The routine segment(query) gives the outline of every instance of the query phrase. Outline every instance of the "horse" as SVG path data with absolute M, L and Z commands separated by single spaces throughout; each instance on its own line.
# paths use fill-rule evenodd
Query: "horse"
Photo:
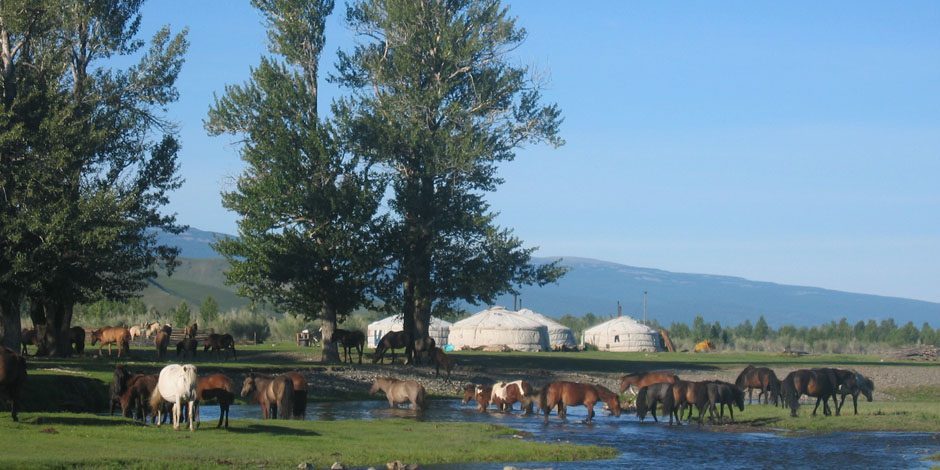
M 691 420 L 692 416 L 692 406 L 699 408 L 699 424 L 702 424 L 705 411 L 708 409 L 708 394 L 707 387 L 705 382 L 694 382 L 678 380 L 672 384 L 673 398 L 673 412 L 670 416 L 670 425 L 673 421 L 673 417 L 676 417 L 677 424 L 681 424 L 683 414 L 686 406 L 689 408 L 689 415 L 687 420 Z
M 157 385 L 158 376 L 152 375 L 137 374 L 128 379 L 125 393 L 121 396 L 120 403 L 123 417 L 132 417 L 132 412 L 136 410 L 136 419 L 145 422 L 148 415 L 147 408 L 151 396 Z M 156 415 L 155 410 L 151 414 L 155 422 Z
M 523 380 L 518 380 L 510 383 L 502 382 L 498 382 L 492 386 L 490 403 L 495 405 L 502 411 L 511 411 L 514 403 L 521 402 L 521 407 L 527 414 L 531 414 L 534 403 L 525 399 L 525 396 L 532 393 L 532 388 L 529 383 Z
M 377 363 L 381 360 L 384 365 L 384 355 L 387 350 L 391 350 L 391 362 L 394 363 L 395 357 L 395 349 L 405 348 L 406 362 L 408 362 L 408 358 L 412 357 L 414 345 L 411 334 L 405 331 L 392 331 L 385 334 L 380 340 L 376 346 L 372 362 Z
M 874 389 L 874 385 L 872 380 L 852 370 L 838 369 L 833 369 L 840 386 L 837 392 L 841 394 L 841 400 L 838 405 L 837 411 L 841 411 L 841 409 L 844 404 L 846 395 L 851 394 L 853 398 L 854 414 L 858 415 L 857 406 L 857 398 L 860 393 L 866 397 L 868 402 L 872 402 L 872 394 Z
M 718 381 L 711 381 L 706 383 L 710 411 L 713 420 L 716 411 L 715 406 L 718 404 L 719 424 L 723 423 L 723 414 L 724 406 L 727 405 L 730 413 L 731 422 L 734 422 L 733 407 L 737 406 L 740 411 L 744 412 L 744 391 L 737 386 L 726 382 Z
M 362 357 L 365 341 L 365 334 L 357 330 L 350 330 L 336 329 L 331 336 L 330 341 L 334 343 L 339 343 L 343 345 L 346 361 L 347 363 L 351 362 L 350 348 L 356 348 L 359 356 L 359 364 L 362 364 Z
M 230 349 L 233 354 L 233 358 L 237 360 L 237 357 L 234 338 L 229 334 L 221 334 L 211 333 L 206 337 L 204 345 L 204 352 L 208 352 L 211 349 L 216 352 L 218 358 L 220 356 L 223 349 Z
M 120 406 L 122 396 L 126 393 L 128 381 L 133 375 L 122 365 L 118 365 L 114 368 L 112 381 L 109 387 L 109 415 L 112 415 L 116 404 Z
M 118 357 L 121 357 L 122 353 L 130 353 L 129 347 L 130 337 L 130 333 L 128 329 L 123 327 L 114 327 L 106 326 L 94 331 L 92 334 L 91 343 L 93 347 L 100 340 L 99 351 L 99 358 L 102 354 L 102 348 L 107 343 L 110 357 L 112 352 L 112 344 L 119 345 Z
M 158 359 L 162 360 L 165 358 L 170 339 L 170 335 L 165 329 L 161 329 L 154 338 L 154 342 L 156 349 Z
M 447 374 L 447 380 L 450 380 L 451 372 L 455 365 L 455 362 L 440 348 L 435 347 L 431 353 L 431 357 L 435 365 L 435 374 L 439 376 L 439 370 L 442 365 L 444 367 Z
M 552 408 L 557 408 L 557 414 L 563 421 L 567 422 L 565 406 L 584 405 L 588 411 L 587 423 L 590 423 L 594 415 L 593 407 L 599 401 L 604 402 L 614 415 L 619 417 L 622 411 L 618 395 L 602 386 L 593 384 L 558 381 L 544 386 L 541 391 L 540 404 L 539 408 L 545 415 L 545 423 L 548 423 L 549 415 Z
M 157 412 L 157 426 L 161 426 L 161 411 L 159 407 L 163 401 L 173 403 L 172 414 L 174 430 L 178 430 L 181 417 L 183 402 L 188 403 L 187 419 L 189 423 L 189 430 L 194 432 L 194 410 L 196 399 L 197 376 L 195 366 L 190 364 L 183 365 L 171 364 L 164 367 L 160 372 L 156 388 L 150 398 L 150 407 Z
M 423 362 L 432 358 L 431 354 L 436 347 L 435 339 L 430 337 L 424 337 L 426 338 L 415 339 L 413 351 L 415 363 L 418 364 Z
M 648 372 L 632 373 L 622 377 L 620 383 L 620 393 L 624 393 L 631 386 L 638 390 L 656 383 L 673 383 L 679 379 L 677 375 L 664 371 L 652 371 Z
M 492 386 L 486 385 L 468 384 L 464 386 L 464 395 L 462 399 L 462 404 L 467 404 L 472 399 L 477 402 L 477 407 L 480 412 L 485 412 L 490 403 L 489 401 L 492 395 Z
M 22 349 L 21 353 L 24 357 L 28 354 L 27 347 L 29 345 L 38 346 L 38 330 L 34 327 L 27 329 L 23 329 L 21 332 L 21 343 Z
M 658 422 L 656 411 L 657 405 L 661 402 L 664 415 L 671 415 L 674 406 L 674 402 L 672 390 L 672 383 L 664 382 L 659 382 L 640 388 L 636 400 L 636 409 L 638 418 L 642 421 L 644 420 L 647 412 L 651 412 L 654 421 Z
M 176 346 L 177 352 L 177 358 L 182 354 L 184 358 L 188 355 L 191 355 L 193 359 L 195 359 L 198 343 L 196 339 L 188 337 L 184 337 Z
M 293 381 L 288 377 L 283 375 L 272 378 L 265 378 L 257 374 L 251 374 L 244 380 L 241 393 L 241 397 L 250 397 L 249 401 L 256 401 L 261 406 L 263 419 L 276 419 L 279 410 L 282 419 L 290 419 L 293 409 Z
M 417 411 L 424 410 L 428 407 L 425 388 L 419 383 L 415 381 L 404 381 L 389 377 L 377 377 L 374 381 L 369 393 L 373 396 L 377 391 L 381 390 L 386 394 L 390 407 L 394 407 L 398 403 L 411 403 L 412 407 Z
M 763 394 L 765 404 L 769 404 L 772 400 L 774 405 L 777 405 L 780 393 L 780 382 L 772 369 L 765 367 L 756 367 L 749 365 L 742 370 L 737 378 L 734 385 L 741 389 L 748 391 L 748 402 L 752 404 L 752 394 L 754 389 L 759 389 L 758 400 L 759 404 Z
M 19 354 L 15 351 L 6 347 L 0 346 L 0 390 L 4 391 L 11 409 L 11 415 L 14 422 L 18 421 L 17 406 L 19 402 L 19 397 L 20 391 L 27 378 L 27 367 L 25 357 Z
M 149 339 L 153 335 L 157 334 L 161 330 L 161 326 L 159 322 L 153 322 L 146 325 L 143 330 L 144 331 L 145 339 Z
M 308 383 L 305 377 L 301 374 L 297 372 L 287 372 L 281 375 L 286 377 L 291 381 L 293 388 L 293 400 L 292 419 L 304 419 L 306 411 L 308 388 Z M 272 379 L 276 376 L 254 372 L 253 376 L 267 379 Z
M 219 421 L 216 428 L 222 427 L 224 418 L 224 425 L 227 430 L 229 426 L 229 409 L 234 400 L 237 390 L 234 381 L 224 374 L 218 373 L 205 377 L 201 377 L 197 379 L 196 397 L 198 401 L 216 399 L 220 408 Z M 197 428 L 199 419 L 197 414 Z M 197 401 L 197 411 L 199 405 Z
M 70 342 L 72 345 L 74 352 L 78 354 L 83 354 L 84 351 L 86 334 L 84 329 L 80 326 L 74 326 L 70 328 L 69 333 Z
M 796 417 L 799 406 L 799 399 L 802 394 L 818 398 L 812 414 L 814 417 L 821 401 L 822 402 L 824 415 L 830 415 L 831 411 L 828 405 L 828 399 L 832 397 L 836 411 L 836 415 L 839 416 L 839 409 L 836 405 L 836 395 L 839 383 L 833 369 L 828 368 L 810 369 L 802 369 L 791 372 L 782 382 L 781 388 L 784 404 L 790 408 L 792 417 Z
M 129 332 L 131 336 L 131 340 L 133 340 L 143 335 L 141 328 L 136 325 L 129 328 Z
M 196 335 L 198 331 L 198 327 L 197 323 L 194 322 L 193 324 L 188 327 L 184 330 L 184 338 L 195 338 Z

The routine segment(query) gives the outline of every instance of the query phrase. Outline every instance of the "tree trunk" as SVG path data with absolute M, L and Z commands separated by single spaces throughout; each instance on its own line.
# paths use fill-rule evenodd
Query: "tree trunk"
M 70 302 L 53 301 L 33 298 L 30 302 L 30 314 L 37 331 L 37 337 L 38 347 L 36 356 L 44 356 L 67 357 L 72 353 L 72 349 L 69 334 L 74 304 Z
M 0 299 L 0 345 L 5 346 L 17 352 L 20 351 L 22 325 L 20 319 L 19 300 L 14 298 L 6 298 Z
M 328 307 L 324 311 L 321 323 L 322 342 L 321 340 L 322 347 L 321 362 L 328 363 L 336 363 L 340 361 L 337 345 L 330 340 L 337 327 L 337 317 L 335 309 Z

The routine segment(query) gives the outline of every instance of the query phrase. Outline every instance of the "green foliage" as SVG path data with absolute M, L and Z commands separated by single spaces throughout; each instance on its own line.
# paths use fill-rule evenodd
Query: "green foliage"
M 203 323 L 209 324 L 217 320 L 219 314 L 218 309 L 218 305 L 214 298 L 210 295 L 207 295 L 200 306 L 200 317 Z
M 262 342 L 268 339 L 271 334 L 271 328 L 269 324 L 269 319 L 264 315 L 254 310 L 240 310 L 230 312 L 221 316 L 212 326 L 217 332 L 222 332 L 230 334 L 236 339 Z
M 189 305 L 185 302 L 181 302 L 177 308 L 172 311 L 172 324 L 175 326 L 184 328 L 190 326 L 192 318 L 191 311 Z

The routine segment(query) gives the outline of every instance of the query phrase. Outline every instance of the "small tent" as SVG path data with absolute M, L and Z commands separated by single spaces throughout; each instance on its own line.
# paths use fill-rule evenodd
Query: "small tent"
M 546 326 L 548 333 L 550 346 L 553 350 L 567 348 L 572 348 L 577 346 L 577 342 L 571 329 L 545 316 L 528 309 L 519 309 L 516 313 L 536 321 Z
M 662 349 L 659 335 L 657 331 L 626 316 L 621 316 L 595 326 L 584 331 L 584 342 L 595 346 L 602 351 L 658 351 Z
M 400 331 L 404 329 L 403 323 L 403 319 L 401 315 L 393 315 L 368 324 L 368 329 L 367 346 L 374 348 L 385 334 L 392 331 Z M 429 336 L 434 339 L 437 346 L 442 347 L 448 343 L 449 330 L 452 324 L 444 320 L 432 316 L 429 328 Z
M 505 346 L 512 350 L 521 351 L 539 351 L 550 350 L 547 327 L 537 321 L 509 310 L 504 307 L 495 306 L 453 324 L 450 329 L 449 341 L 457 350 L 490 346 Z

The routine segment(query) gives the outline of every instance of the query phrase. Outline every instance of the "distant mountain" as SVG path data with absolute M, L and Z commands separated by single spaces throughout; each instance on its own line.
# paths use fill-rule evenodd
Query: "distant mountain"
M 522 306 L 555 318 L 568 314 L 579 316 L 589 312 L 599 315 L 617 315 L 617 300 L 622 304 L 623 314 L 639 318 L 643 316 L 643 291 L 648 292 L 647 317 L 666 325 L 674 321 L 689 323 L 698 314 L 710 322 L 719 321 L 724 325 L 734 325 L 749 319 L 754 323 L 762 314 L 771 325 L 815 325 L 845 317 L 852 323 L 862 320 L 894 318 L 900 325 L 912 320 L 919 328 L 924 321 L 936 324 L 940 314 L 940 303 L 845 292 L 817 288 L 753 281 L 736 277 L 701 274 L 676 273 L 655 269 L 634 267 L 593 259 L 565 257 L 562 263 L 572 269 L 559 283 L 542 287 L 523 287 L 519 298 Z M 164 243 L 180 246 L 186 259 L 183 264 L 171 278 L 159 277 L 145 293 L 144 301 L 163 309 L 159 304 L 176 305 L 183 299 L 198 306 L 206 294 L 212 293 L 223 309 L 247 305 L 247 301 L 236 296 L 232 287 L 224 285 L 223 272 L 227 265 L 207 244 L 216 238 L 230 235 L 191 229 L 180 235 L 160 234 Z M 496 304 L 513 307 L 513 296 L 501 296 Z M 465 310 L 475 312 L 485 307 L 464 305 Z M 549 263 L 552 258 L 533 258 L 534 263 Z

